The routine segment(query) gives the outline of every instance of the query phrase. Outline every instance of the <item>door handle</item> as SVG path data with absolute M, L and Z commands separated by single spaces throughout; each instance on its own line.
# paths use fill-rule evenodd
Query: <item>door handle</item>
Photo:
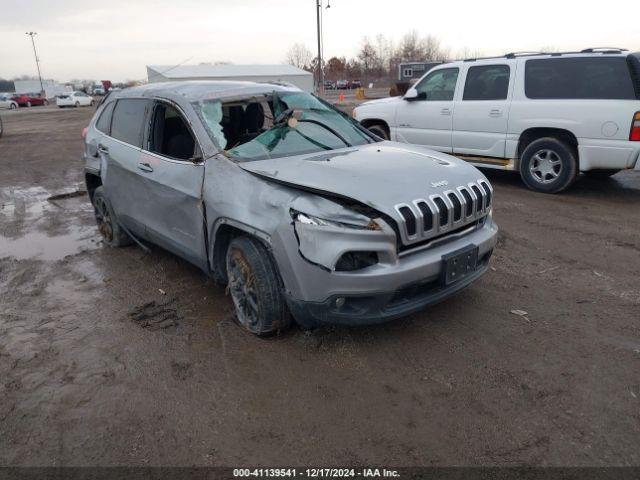
M 105 153 L 105 154 L 109 152 L 108 148 L 101 144 L 98 144 L 98 151 L 101 153 Z
M 499 117 L 502 115 L 502 111 L 498 109 L 491 109 L 489 113 L 489 116 L 494 117 Z
M 138 164 L 138 168 L 143 171 L 148 172 L 152 172 L 154 171 L 150 164 L 149 163 L 141 162 L 139 163 Z
M 440 113 L 442 114 L 440 115 L 449 115 L 451 114 L 451 110 L 448 108 L 443 108 Z

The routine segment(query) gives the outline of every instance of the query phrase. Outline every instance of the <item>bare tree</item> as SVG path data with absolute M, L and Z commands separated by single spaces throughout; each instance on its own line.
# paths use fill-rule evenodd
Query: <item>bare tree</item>
M 313 55 L 309 49 L 303 44 L 299 43 L 296 43 L 290 47 L 286 54 L 285 59 L 286 63 L 297 67 L 303 69 L 311 64 L 313 60 Z
M 480 58 L 486 55 L 484 53 L 481 49 L 473 49 L 469 47 L 464 47 L 455 54 L 455 59 L 460 60 L 476 58 Z

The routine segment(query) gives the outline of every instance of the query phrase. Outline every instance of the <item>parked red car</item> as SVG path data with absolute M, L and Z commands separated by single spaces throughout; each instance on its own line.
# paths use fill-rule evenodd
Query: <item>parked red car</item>
M 47 99 L 36 93 L 28 93 L 24 94 L 16 94 L 11 99 L 18 103 L 18 105 L 22 107 L 24 106 L 28 107 L 35 106 L 48 105 L 49 103 Z

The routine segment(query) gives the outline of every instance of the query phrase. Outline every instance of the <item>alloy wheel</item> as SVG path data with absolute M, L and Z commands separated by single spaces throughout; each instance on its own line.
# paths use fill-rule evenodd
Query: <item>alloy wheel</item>
M 548 149 L 544 149 L 535 153 L 531 158 L 529 170 L 533 178 L 538 182 L 544 184 L 548 184 L 554 182 L 561 174 L 563 168 L 561 158 L 555 151 Z
M 233 249 L 228 253 L 227 264 L 227 272 L 229 279 L 228 288 L 234 303 L 236 309 L 238 320 L 241 324 L 250 330 L 255 331 L 258 325 L 259 311 L 256 288 L 255 276 L 251 267 L 241 251 L 237 249 Z
M 105 201 L 103 198 L 97 198 L 94 205 L 95 217 L 98 225 L 98 229 L 103 237 L 108 243 L 112 242 L 113 238 L 113 226 L 112 219 Z

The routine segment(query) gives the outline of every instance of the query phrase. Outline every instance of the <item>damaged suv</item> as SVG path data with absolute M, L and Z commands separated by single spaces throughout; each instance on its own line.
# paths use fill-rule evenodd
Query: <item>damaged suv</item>
M 154 84 L 111 93 L 98 109 L 85 133 L 86 181 L 100 231 L 107 245 L 122 246 L 137 238 L 152 242 L 190 261 L 229 289 L 240 324 L 259 336 L 288 328 L 293 318 L 305 328 L 325 324 L 367 324 L 385 321 L 417 311 L 464 288 L 484 273 L 496 242 L 497 228 L 492 219 L 492 186 L 476 168 L 449 156 L 419 147 L 384 141 L 320 99 L 290 86 L 239 82 L 184 82 Z

